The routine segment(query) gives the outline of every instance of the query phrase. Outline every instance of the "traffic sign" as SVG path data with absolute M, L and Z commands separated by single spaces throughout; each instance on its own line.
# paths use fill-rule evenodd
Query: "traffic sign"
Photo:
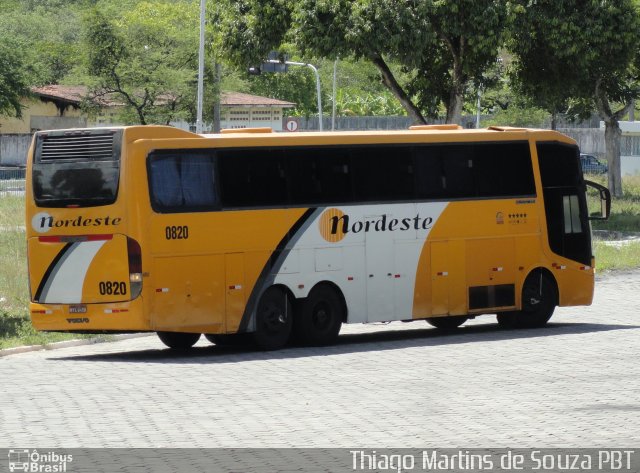
M 297 131 L 299 127 L 299 123 L 297 119 L 292 118 L 288 118 L 285 124 L 285 129 L 290 132 L 295 132 Z

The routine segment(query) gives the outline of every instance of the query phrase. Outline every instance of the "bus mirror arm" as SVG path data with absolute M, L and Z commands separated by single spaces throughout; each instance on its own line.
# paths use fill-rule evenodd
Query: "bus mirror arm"
M 611 206 L 611 195 L 609 189 L 604 186 L 589 180 L 585 180 L 584 182 L 586 185 L 595 189 L 599 192 L 601 204 L 601 216 L 588 216 L 589 220 L 606 220 L 609 218 Z

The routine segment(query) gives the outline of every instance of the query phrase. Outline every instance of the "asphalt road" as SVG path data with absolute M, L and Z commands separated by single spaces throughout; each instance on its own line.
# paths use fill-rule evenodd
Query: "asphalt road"
M 547 328 L 509 331 L 500 329 L 492 316 L 478 317 L 452 334 L 442 334 L 423 322 L 344 326 L 338 345 L 326 348 L 293 348 L 266 353 L 243 348 L 216 348 L 203 338 L 190 354 L 174 354 L 154 336 L 109 343 L 12 355 L 0 359 L 0 448 L 142 447 L 494 447 L 627 447 L 640 445 L 640 271 L 599 277 L 593 306 L 558 309 Z

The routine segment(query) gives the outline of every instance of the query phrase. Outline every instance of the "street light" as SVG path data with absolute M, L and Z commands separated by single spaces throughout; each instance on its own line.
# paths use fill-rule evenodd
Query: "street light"
M 320 79 L 319 74 L 317 69 L 314 65 L 307 63 L 287 61 L 282 61 L 275 59 L 267 59 L 262 63 L 275 64 L 282 64 L 296 66 L 303 66 L 308 67 L 312 69 L 314 73 L 316 78 L 317 96 L 317 103 L 319 114 L 319 131 L 323 131 L 322 116 L 321 90 Z M 259 68 L 251 68 L 249 73 L 259 73 Z M 250 71 L 252 69 L 255 71 Z

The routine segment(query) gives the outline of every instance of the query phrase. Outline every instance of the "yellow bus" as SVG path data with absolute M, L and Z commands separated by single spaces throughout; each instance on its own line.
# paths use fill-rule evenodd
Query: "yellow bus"
M 156 332 L 167 346 L 182 349 L 192 347 L 202 334 L 217 345 L 250 338 L 262 349 L 277 349 L 289 343 L 324 345 L 335 342 L 342 324 L 423 320 L 440 329 L 452 329 L 481 314 L 496 314 L 499 324 L 506 327 L 534 327 L 546 324 L 557 306 L 589 305 L 592 301 L 595 271 L 589 218 L 608 218 L 610 197 L 606 188 L 583 180 L 576 142 L 555 131 L 497 127 L 468 131 L 452 125 L 434 125 L 387 132 L 272 133 L 270 129 L 231 130 L 215 135 L 199 135 L 161 125 L 37 132 L 28 156 L 26 218 L 32 322 L 37 330 L 88 333 Z M 588 213 L 586 185 L 594 187 L 602 205 L 596 217 Z

